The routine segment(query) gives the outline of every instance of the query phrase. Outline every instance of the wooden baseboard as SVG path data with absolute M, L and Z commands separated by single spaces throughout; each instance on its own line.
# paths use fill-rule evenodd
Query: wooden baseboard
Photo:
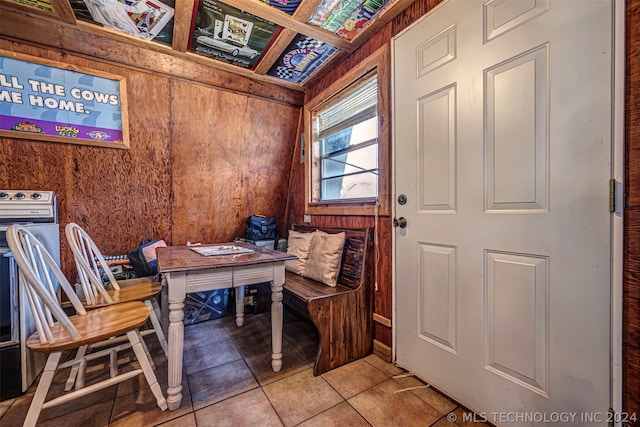
M 386 345 L 381 342 L 374 339 L 373 344 L 373 353 L 390 364 L 392 361 L 392 348 Z
M 385 326 L 391 328 L 392 326 L 391 320 L 380 315 L 374 312 L 373 317 L 374 322 L 376 322 Z

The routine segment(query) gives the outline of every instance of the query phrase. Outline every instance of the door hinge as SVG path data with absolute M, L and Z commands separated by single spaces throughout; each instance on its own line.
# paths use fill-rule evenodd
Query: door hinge
M 616 186 L 616 182 L 613 178 L 609 180 L 609 212 L 612 212 L 611 213 L 616 211 L 616 196 L 615 192 Z

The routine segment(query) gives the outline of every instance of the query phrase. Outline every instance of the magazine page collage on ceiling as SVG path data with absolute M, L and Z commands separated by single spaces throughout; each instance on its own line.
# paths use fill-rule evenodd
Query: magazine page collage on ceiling
M 282 28 L 276 24 L 218 0 L 195 0 L 188 51 L 213 59 L 248 69 L 254 70 L 264 54 L 274 42 Z M 77 20 L 94 23 L 127 34 L 171 46 L 172 42 L 176 0 L 69 0 Z M 376 16 L 390 4 L 393 0 L 322 0 L 307 22 L 351 41 Z M 281 79 L 302 84 L 338 52 L 338 48 L 305 35 L 298 33 L 265 74 Z M 294 14 L 301 0 L 259 0 L 289 15 Z

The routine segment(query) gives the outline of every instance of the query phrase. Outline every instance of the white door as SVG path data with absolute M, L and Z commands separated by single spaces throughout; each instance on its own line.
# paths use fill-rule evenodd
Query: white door
M 608 182 L 611 175 L 612 106 L 611 101 L 613 1 L 599 0 L 449 0 L 394 39 L 394 129 L 396 197 L 406 194 L 406 204 L 395 202 L 396 216 L 407 218 L 406 228 L 395 228 L 395 361 L 467 406 L 499 425 L 530 425 L 553 420 L 586 426 L 591 419 L 605 423 L 610 401 L 610 215 L 608 211 Z

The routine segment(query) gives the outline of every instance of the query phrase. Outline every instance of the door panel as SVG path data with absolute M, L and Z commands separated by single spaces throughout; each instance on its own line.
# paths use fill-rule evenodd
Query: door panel
M 497 415 L 488 420 L 497 424 L 532 425 L 530 421 L 505 422 L 498 413 L 515 411 L 523 413 L 565 411 L 606 413 L 610 403 L 609 365 L 610 335 L 610 217 L 608 210 L 608 183 L 611 167 L 611 64 L 612 2 L 580 0 L 449 0 L 394 39 L 394 133 L 396 194 L 407 194 L 407 204 L 396 206 L 396 216 L 408 218 L 408 227 L 395 230 L 395 361 L 474 410 Z

